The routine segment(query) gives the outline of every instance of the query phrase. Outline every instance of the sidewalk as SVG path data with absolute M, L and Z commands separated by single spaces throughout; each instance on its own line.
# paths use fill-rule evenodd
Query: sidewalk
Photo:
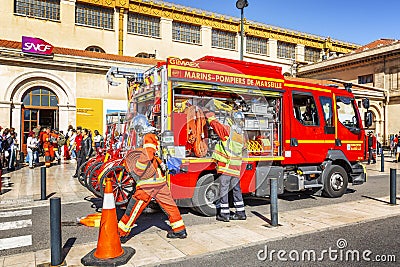
M 279 227 L 271 227 L 264 216 L 256 213 L 250 215 L 246 221 L 233 221 L 226 223 L 216 221 L 208 224 L 195 225 L 188 227 L 188 239 L 174 240 L 167 239 L 165 231 L 145 232 L 131 238 L 124 246 L 129 246 L 135 249 L 136 253 L 126 266 L 135 266 L 156 265 L 162 262 L 178 260 L 187 257 L 196 257 L 241 247 L 258 244 L 263 244 L 270 241 L 303 234 L 394 216 L 400 215 L 400 205 L 392 206 L 388 204 L 389 197 L 378 199 L 367 199 L 346 203 L 346 210 L 343 209 L 343 204 L 336 204 L 295 210 L 279 213 Z M 3 193 L 0 197 L 1 208 L 5 204 L 16 203 L 38 205 L 46 205 L 49 201 L 32 201 L 40 198 L 40 169 L 31 170 L 26 167 L 13 173 L 3 175 L 10 178 L 12 184 L 11 191 Z M 47 170 L 47 194 L 55 192 L 54 196 L 62 197 L 62 203 L 83 201 L 84 197 L 90 195 L 86 189 L 81 186 L 77 180 L 71 177 L 74 170 L 74 164 L 64 164 L 60 166 L 54 166 Z M 29 253 L 0 257 L 0 267 L 34 266 L 50 263 L 50 249 Z M 82 266 L 80 260 L 96 246 L 96 242 L 88 244 L 73 246 L 66 257 L 66 266 Z M 376 164 L 367 165 L 367 169 L 370 175 L 380 175 L 380 158 Z M 385 162 L 385 175 L 388 175 L 390 168 L 398 167 L 396 163 Z M 387 158 L 388 162 L 393 159 Z
M 14 207 L 21 205 L 28 206 L 36 206 L 49 205 L 49 200 L 40 201 L 41 197 L 41 167 L 37 167 L 34 169 L 29 169 L 27 165 L 15 171 L 2 174 L 2 193 L 0 196 L 0 209 Z M 58 165 L 54 165 L 46 169 L 46 195 L 49 197 L 60 197 L 63 204 L 77 202 L 83 202 L 85 197 L 91 196 L 91 193 L 79 183 L 77 179 L 71 178 L 75 171 L 76 163 L 66 161 Z

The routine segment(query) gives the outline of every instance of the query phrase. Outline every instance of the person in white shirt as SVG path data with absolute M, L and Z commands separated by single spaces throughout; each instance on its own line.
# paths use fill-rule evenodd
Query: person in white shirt
M 27 140 L 27 149 L 29 161 L 29 168 L 33 169 L 34 168 L 33 163 L 34 162 L 36 161 L 37 155 L 37 150 L 39 142 L 39 141 L 36 136 L 35 132 L 31 131 L 32 132 L 29 132 Z

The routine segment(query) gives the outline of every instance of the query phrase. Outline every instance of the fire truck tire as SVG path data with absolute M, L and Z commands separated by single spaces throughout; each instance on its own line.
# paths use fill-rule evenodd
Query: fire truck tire
M 87 187 L 92 193 L 98 197 L 101 197 L 100 190 L 100 184 L 98 180 L 98 176 L 100 173 L 102 169 L 104 163 L 100 162 L 100 164 L 97 164 L 91 169 L 90 174 L 86 180 L 87 186 Z
M 88 186 L 89 182 L 89 180 L 88 180 L 90 176 L 93 169 L 99 165 L 101 165 L 104 163 L 102 162 L 94 162 L 89 165 L 91 166 L 88 166 L 85 172 L 84 177 L 84 186 L 90 190 Z
M 215 202 L 218 198 L 219 192 L 219 185 L 215 180 L 215 176 L 212 174 L 207 174 L 200 177 L 197 182 L 192 199 L 192 209 L 197 212 L 203 215 L 208 216 L 215 216 L 217 212 Z
M 346 192 L 348 184 L 348 176 L 344 168 L 340 166 L 336 165 L 332 165 L 326 169 L 327 173 L 325 177 L 324 183 L 323 194 L 324 196 L 332 198 L 336 198 L 340 197 Z
M 86 187 L 85 182 L 86 177 L 86 173 L 91 164 L 95 162 L 93 158 L 91 158 L 83 163 L 80 167 L 78 171 L 78 181 L 79 181 L 81 185 Z
M 115 202 L 116 206 L 127 204 L 132 196 L 136 190 L 136 184 L 133 178 L 129 176 L 127 171 L 124 166 L 114 166 L 105 171 L 100 180 L 100 193 L 102 197 L 104 195 L 105 183 L 105 178 L 111 178 L 112 185 Z M 116 179 L 121 176 L 120 180 Z

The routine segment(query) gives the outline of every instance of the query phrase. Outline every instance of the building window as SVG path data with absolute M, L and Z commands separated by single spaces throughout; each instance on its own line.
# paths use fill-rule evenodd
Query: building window
M 112 9 L 83 4 L 77 3 L 76 4 L 75 24 L 80 25 L 90 26 L 98 28 L 108 29 L 113 30 L 114 10 Z
M 358 76 L 358 84 L 362 84 L 373 83 L 373 74 L 369 74 L 369 75 Z
M 284 42 L 278 41 L 277 44 L 277 56 L 281 58 L 294 59 L 295 59 L 295 51 L 296 45 L 291 43 Z
M 213 29 L 212 30 L 212 47 L 228 49 L 236 50 L 236 36 L 237 34 L 235 33 L 224 31 Z
M 304 57 L 305 61 L 310 62 L 316 62 L 320 60 L 320 55 L 321 51 L 318 49 L 310 47 L 305 47 L 305 52 Z
M 32 106 L 57 107 L 58 103 L 58 101 L 57 97 L 52 91 L 38 87 L 35 87 L 23 98 L 23 102 L 24 106 Z
M 101 48 L 97 46 L 90 46 L 85 49 L 87 51 L 102 53 L 105 53 L 105 51 Z
M 128 20 L 128 30 L 127 28 L 128 33 L 131 33 L 143 35 L 151 37 L 160 37 L 160 18 L 159 18 L 132 13 L 129 13 Z
M 60 0 L 14 0 L 14 13 L 20 15 L 38 18 L 54 20 L 60 21 Z
M 246 52 L 248 53 L 252 53 L 262 55 L 267 55 L 267 39 L 250 36 L 247 36 L 246 39 Z
M 196 26 L 194 25 L 177 22 L 173 22 L 172 29 L 172 35 L 173 41 L 179 41 L 183 42 L 196 44 L 200 44 L 200 26 Z

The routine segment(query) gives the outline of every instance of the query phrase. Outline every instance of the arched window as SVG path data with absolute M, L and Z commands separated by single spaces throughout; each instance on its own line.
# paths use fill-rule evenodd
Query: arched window
M 87 51 L 102 53 L 106 53 L 105 52 L 101 47 L 95 46 L 90 46 L 85 49 Z
M 56 95 L 51 91 L 47 89 L 40 87 L 35 87 L 27 93 L 23 98 L 23 104 L 26 106 L 33 106 L 52 107 L 57 107 L 58 103 L 58 99 Z

